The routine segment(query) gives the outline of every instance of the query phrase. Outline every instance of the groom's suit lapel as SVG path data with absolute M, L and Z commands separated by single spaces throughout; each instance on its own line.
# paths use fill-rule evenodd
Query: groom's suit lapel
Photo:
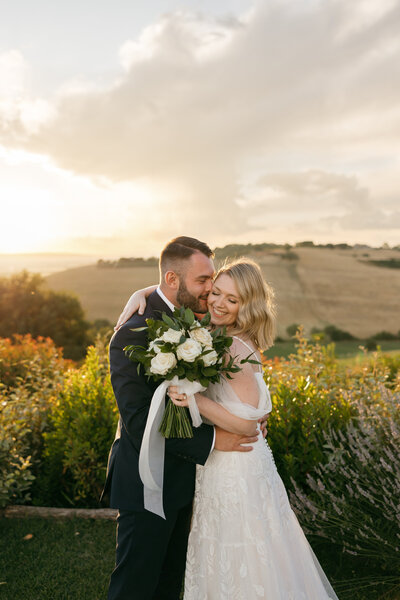
M 148 300 L 149 308 L 151 308 L 151 312 L 154 314 L 154 318 L 161 320 L 162 318 L 162 313 L 164 312 L 170 316 L 173 314 L 168 306 L 160 296 L 156 290 L 149 296 Z

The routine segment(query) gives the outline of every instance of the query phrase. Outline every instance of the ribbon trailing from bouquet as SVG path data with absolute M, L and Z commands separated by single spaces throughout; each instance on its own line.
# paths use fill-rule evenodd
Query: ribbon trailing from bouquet
M 186 379 L 179 379 L 175 376 L 172 380 L 165 380 L 158 386 L 153 395 L 142 441 L 139 459 L 139 472 L 144 488 L 144 505 L 145 509 L 165 519 L 165 515 L 163 507 L 163 488 L 165 445 L 165 439 L 159 431 L 165 408 L 164 398 L 169 386 L 179 386 L 179 393 L 184 393 L 188 396 L 189 409 L 193 426 L 198 427 L 203 423 L 194 397 L 195 393 L 207 389 L 198 382 L 191 382 Z

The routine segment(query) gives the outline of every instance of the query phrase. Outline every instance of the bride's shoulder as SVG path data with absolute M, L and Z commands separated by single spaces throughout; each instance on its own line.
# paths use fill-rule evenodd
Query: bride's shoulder
M 236 354 L 241 355 L 247 356 L 252 353 L 258 354 L 258 350 L 254 342 L 250 339 L 243 336 L 237 336 L 233 335 L 232 338 L 233 339 L 231 347 L 231 355 L 233 350 Z
M 258 350 L 255 344 L 250 339 L 244 338 L 237 336 L 232 336 L 233 340 L 232 344 L 230 348 L 230 354 L 236 361 L 240 361 L 247 358 L 256 361 L 260 361 L 260 355 Z M 241 370 L 245 372 L 249 371 L 253 372 L 256 370 L 258 370 L 254 364 L 247 362 L 241 365 Z

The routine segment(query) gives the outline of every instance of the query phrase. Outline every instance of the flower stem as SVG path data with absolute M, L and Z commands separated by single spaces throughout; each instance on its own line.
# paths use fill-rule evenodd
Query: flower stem
M 193 438 L 193 431 L 186 408 L 177 406 L 170 400 L 169 400 L 165 409 L 162 421 L 159 430 L 163 437 L 168 438 Z

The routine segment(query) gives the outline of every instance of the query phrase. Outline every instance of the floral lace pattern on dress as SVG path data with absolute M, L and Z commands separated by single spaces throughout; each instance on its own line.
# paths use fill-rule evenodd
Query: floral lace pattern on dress
M 276 468 L 271 450 L 261 436 L 253 446 L 253 451 L 246 453 L 213 451 L 204 466 L 197 466 L 194 510 L 187 555 L 184 600 L 338 600 L 310 546 L 290 506 L 285 488 Z M 224 405 L 224 389 L 219 388 L 216 401 Z

